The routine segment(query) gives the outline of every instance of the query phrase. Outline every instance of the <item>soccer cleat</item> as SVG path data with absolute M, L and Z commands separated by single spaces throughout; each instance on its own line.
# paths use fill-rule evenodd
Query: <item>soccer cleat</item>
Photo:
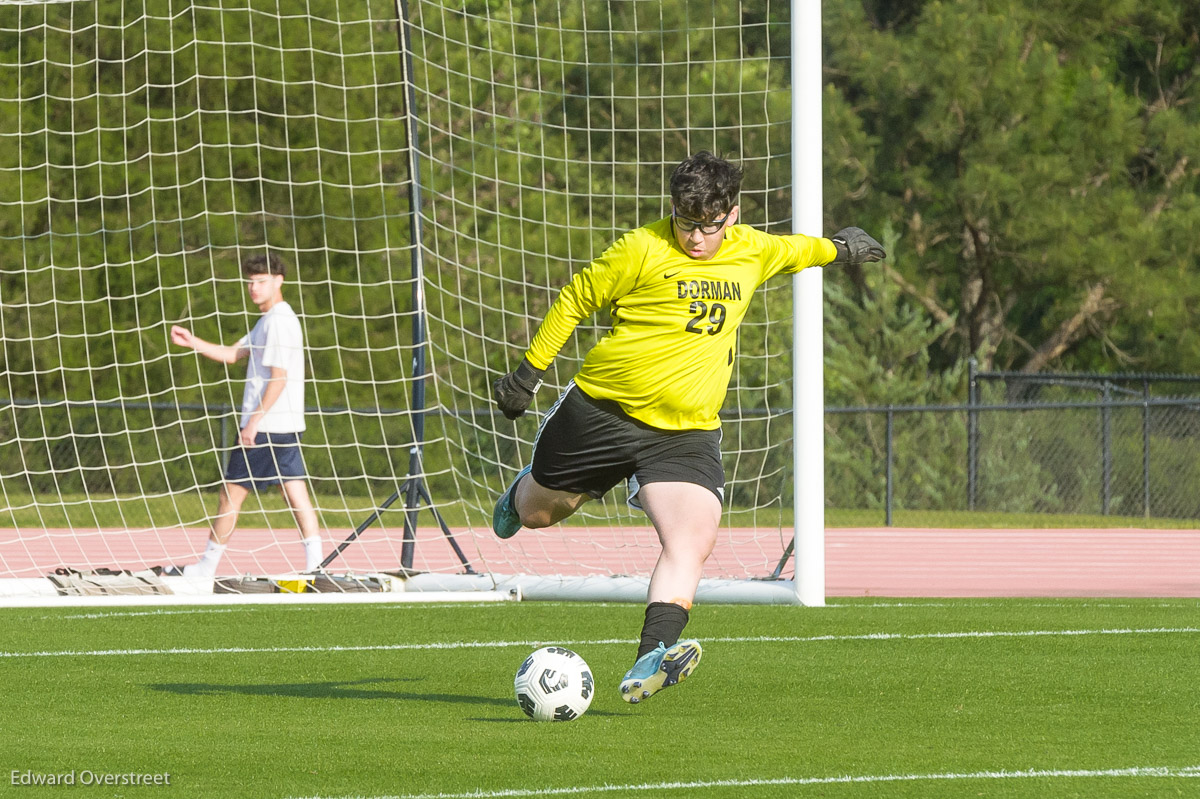
M 508 488 L 497 501 L 493 513 L 492 525 L 495 533 L 499 538 L 508 539 L 515 535 L 522 527 L 519 516 L 513 506 L 513 496 L 517 485 L 523 477 L 531 472 L 531 466 L 525 466 L 519 472 Z
M 668 649 L 661 642 L 657 648 L 639 658 L 625 676 L 620 685 L 621 696 L 625 701 L 635 704 L 665 688 L 674 685 L 689 676 L 699 662 L 702 654 L 702 648 L 698 641 L 690 639 L 677 643 Z

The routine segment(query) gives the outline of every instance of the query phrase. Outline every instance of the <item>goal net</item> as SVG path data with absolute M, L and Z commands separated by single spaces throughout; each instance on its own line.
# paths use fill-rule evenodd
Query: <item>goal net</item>
M 245 362 L 226 367 L 170 343 L 170 326 L 184 325 L 206 340 L 232 345 L 259 317 L 238 266 L 244 256 L 270 248 L 291 265 L 283 290 L 305 335 L 307 426 L 302 447 L 331 573 L 400 576 L 403 589 L 508 586 L 516 575 L 532 575 L 526 594 L 560 584 L 570 596 L 641 595 L 659 549 L 652 529 L 619 488 L 560 526 L 499 542 L 490 531 L 491 506 L 529 456 L 537 422 L 609 323 L 600 315 L 581 326 L 555 362 L 529 415 L 512 423 L 493 409 L 490 383 L 516 365 L 558 289 L 622 232 L 669 214 L 668 176 L 688 153 L 707 148 L 738 158 L 746 169 L 741 219 L 771 232 L 791 232 L 788 6 L 537 0 L 520 4 L 313 0 L 301 5 L 97 2 L 0 3 L 0 175 L 9 188 L 0 200 L 0 231 L 8 255 L 0 265 L 0 339 L 5 366 L 0 402 L 0 583 L 40 581 L 56 570 L 132 570 L 196 561 L 204 548 L 229 452 L 236 442 Z M 791 284 L 785 280 L 764 287 L 743 327 L 723 417 L 727 499 L 720 542 L 704 577 L 760 585 L 791 576 Z M 277 578 L 303 569 L 293 515 L 277 489 L 250 495 L 217 577 Z

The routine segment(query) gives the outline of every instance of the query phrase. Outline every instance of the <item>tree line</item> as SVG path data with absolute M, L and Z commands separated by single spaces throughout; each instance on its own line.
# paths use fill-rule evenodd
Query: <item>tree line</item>
M 743 220 L 776 232 L 790 231 L 790 157 L 789 75 L 790 43 L 786 7 L 744 3 L 735 15 L 701 0 L 657 4 L 617 0 L 413 2 L 312 0 L 299 15 L 262 0 L 181 10 L 164 0 L 137 6 L 105 3 L 0 7 L 0 169 L 12 188 L 0 206 L 0 234 L 10 254 L 0 266 L 5 392 L 12 397 L 106 401 L 134 397 L 236 405 L 228 374 L 169 349 L 166 329 L 186 320 L 205 338 L 231 340 L 253 321 L 236 264 L 247 250 L 275 247 L 295 264 L 292 294 L 309 342 L 314 405 L 405 409 L 412 395 L 413 307 L 423 288 L 436 402 L 458 414 L 486 406 L 490 381 L 515 361 L 560 285 L 625 229 L 667 214 L 666 181 L 673 164 L 697 148 L 715 149 L 744 162 Z M 856 223 L 886 242 L 887 264 L 827 272 L 827 402 L 836 405 L 961 401 L 968 356 L 986 369 L 1200 372 L 1198 234 L 1200 7 L 1166 0 L 1115 0 L 1099 8 L 1074 0 L 830 0 L 823 4 L 823 109 L 825 229 Z M 745 328 L 731 403 L 754 408 L 786 408 L 789 387 L 776 356 L 788 349 L 790 296 L 783 284 L 767 289 Z M 608 322 L 602 317 L 582 328 L 561 359 L 559 382 Z M 454 435 L 499 458 L 513 440 L 469 425 Z M 385 453 L 414 434 L 402 424 L 398 433 L 375 433 L 383 462 L 372 474 L 397 469 Z

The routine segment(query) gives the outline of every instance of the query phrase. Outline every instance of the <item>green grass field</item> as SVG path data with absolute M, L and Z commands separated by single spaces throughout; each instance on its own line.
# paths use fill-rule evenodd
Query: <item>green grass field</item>
M 826 608 L 698 606 L 687 632 L 705 642 L 704 660 L 689 680 L 635 707 L 621 702 L 615 686 L 632 659 L 642 608 L 634 605 L 520 603 L 344 606 L 229 606 L 147 609 L 2 609 L 0 673 L 7 688 L 0 756 L 13 797 L 494 797 L 557 796 L 676 797 L 1152 797 L 1200 795 L 1200 658 L 1199 600 L 1027 600 L 838 600 Z M 590 663 L 600 688 L 588 714 L 568 724 L 527 721 L 512 697 L 512 676 L 528 651 L 545 642 L 569 645 Z M 84 774 L 170 773 L 170 787 L 81 786 Z M 21 778 L 76 772 L 76 786 L 27 786 Z

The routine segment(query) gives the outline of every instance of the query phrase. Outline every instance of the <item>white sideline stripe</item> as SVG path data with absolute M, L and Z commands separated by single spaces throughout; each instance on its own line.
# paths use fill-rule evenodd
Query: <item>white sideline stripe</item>
M 824 610 L 854 610 L 866 608 L 936 609 L 941 608 L 999 608 L 1011 607 L 1013 603 L 994 601 L 880 601 L 868 603 L 847 603 L 834 600 L 824 606 Z M 257 608 L 251 604 L 240 604 L 232 607 L 197 608 L 188 610 L 118 610 L 66 615 L 50 614 L 35 617 L 42 620 L 74 620 L 137 616 L 249 612 Z M 1021 608 L 1065 608 L 1108 609 L 1115 608 L 1200 609 L 1200 600 L 1164 602 L 1142 602 L 1136 603 L 1112 601 L 1080 602 L 1064 602 L 1042 601 L 1033 604 L 1019 599 Z M 510 604 L 492 599 L 473 601 L 467 600 L 442 603 L 425 603 L 423 610 L 498 609 Z M 296 610 L 311 613 L 314 609 L 310 604 L 276 604 L 271 611 Z M 372 605 L 372 610 L 395 610 L 408 612 L 412 609 L 404 603 Z M 15 611 L 55 607 L 51 604 L 41 604 L 30 607 L 0 606 L 0 611 Z M 580 604 L 571 602 L 538 602 L 543 607 L 572 607 Z M 598 602 L 601 606 L 614 606 L 624 603 Z M 106 604 L 111 604 L 112 597 L 96 598 L 107 600 Z
M 315 653 L 340 653 L 345 652 L 439 650 L 533 647 L 557 644 L 561 646 L 593 646 L 636 643 L 636 639 L 626 638 L 574 640 L 467 641 L 396 644 L 268 647 L 250 647 L 78 650 L 50 650 L 23 652 L 0 651 L 0 658 L 49 657 L 94 657 L 109 656 Z M 726 643 L 809 643 L 855 641 L 975 639 L 1068 636 L 1180 634 L 1200 633 L 1200 628 L 1192 627 L 1172 628 L 1135 628 L 1017 631 L 981 631 L 905 634 L 895 633 L 874 633 L 855 635 L 714 637 L 704 640 Z
M 1200 628 L 1190 627 L 1172 628 L 1123 628 L 1063 630 L 1011 631 L 978 631 L 904 634 L 900 633 L 874 633 L 854 635 L 827 635 L 803 637 L 775 637 L 767 636 L 705 639 L 723 642 L 817 642 L 871 640 L 919 640 L 938 639 L 1001 638 L 1057 636 L 1119 635 L 1142 634 L 1200 633 Z
M 256 609 L 252 606 L 201 608 L 186 610 L 115 611 L 61 615 L 43 615 L 36 618 L 40 620 L 58 620 L 103 619 L 148 616 L 195 615 L 241 613 L 249 613 Z M 477 603 L 462 603 L 434 604 L 426 606 L 424 610 L 458 610 L 463 608 L 480 609 L 489 609 L 499 607 L 504 603 L 488 601 Z M 282 605 L 272 608 L 272 612 L 300 611 L 312 614 L 313 608 L 306 605 Z M 375 610 L 402 610 L 411 612 L 411 608 L 403 605 L 383 604 L 371 608 Z
M 200 608 L 188 610 L 111 611 L 65 615 L 43 615 L 36 618 L 42 620 L 65 620 L 100 619 L 147 616 L 222 614 L 230 613 L 251 612 L 254 607 L 238 607 Z M 847 604 L 832 602 L 825 609 L 902 608 L 971 608 L 1010 607 L 1008 603 L 994 602 L 924 602 L 897 601 Z M 1130 603 L 1112 602 L 1058 603 L 1052 602 L 1022 603 L 1020 607 L 1045 608 L 1126 608 L 1193 609 L 1200 608 L 1200 601 L 1181 602 Z M 425 610 L 491 609 L 504 608 L 506 603 L 488 601 L 476 603 L 429 604 Z M 407 612 L 412 609 L 404 605 L 382 604 L 371 609 L 376 610 L 402 610 Z M 308 606 L 276 606 L 273 611 L 293 610 L 311 613 L 313 609 Z M 569 603 L 543 603 L 547 605 L 564 606 Z
M 119 617 L 162 616 L 205 614 L 220 614 L 249 612 L 250 608 L 215 608 L 213 609 L 183 610 L 124 611 L 119 611 L 88 613 L 64 615 L 44 615 L 39 618 L 43 620 L 62 620 L 101 619 Z
M 436 642 L 421 644 L 338 645 L 330 646 L 252 647 L 194 648 L 99 650 L 74 650 L 19 652 L 0 651 L 0 658 L 80 656 L 85 657 L 153 655 L 262 654 L 307 653 L 332 653 L 382 651 L 441 650 L 546 646 L 556 643 L 560 645 L 595 645 L 636 643 L 636 639 L 609 639 L 586 641 L 553 641 L 545 640 L 514 641 Z
M 512 592 L 474 590 L 435 592 L 401 591 L 334 593 L 311 593 L 212 594 L 186 593 L 118 596 L 110 595 L 61 596 L 55 593 L 8 595 L 0 591 L 0 609 L 62 608 L 86 607 L 245 606 L 301 606 L 316 607 L 330 605 L 351 606 L 365 605 L 380 606 L 392 604 L 413 604 L 432 605 L 442 603 L 476 604 L 490 601 L 499 602 L 515 601 L 516 597 Z M 185 580 L 189 578 L 164 578 L 168 580 Z
M 941 601 L 881 601 L 869 603 L 847 603 L 832 600 L 826 604 L 825 609 L 900 608 L 990 608 L 999 607 L 1004 608 L 1015 607 L 1012 602 L 974 600 L 953 602 Z M 1144 602 L 1140 603 L 1101 601 L 1077 602 L 1063 602 L 1041 601 L 1034 603 L 1028 602 L 1021 598 L 1015 598 L 1020 604 L 1015 606 L 1022 608 L 1154 608 L 1184 608 L 1193 609 L 1200 608 L 1200 600 L 1164 602 Z
M 669 790 L 740 787 L 798 786 L 844 784 L 933 781 L 1073 778 L 1200 778 L 1200 765 L 1180 768 L 1164 767 L 1138 767 L 1114 769 L 1041 769 L 938 773 L 930 774 L 846 775 L 826 777 L 792 777 L 734 780 L 706 780 L 634 784 L 582 786 L 538 789 L 514 789 L 452 793 L 327 796 L 317 795 L 295 799 L 498 799 L 510 797 L 549 796 L 613 792 L 655 792 Z

